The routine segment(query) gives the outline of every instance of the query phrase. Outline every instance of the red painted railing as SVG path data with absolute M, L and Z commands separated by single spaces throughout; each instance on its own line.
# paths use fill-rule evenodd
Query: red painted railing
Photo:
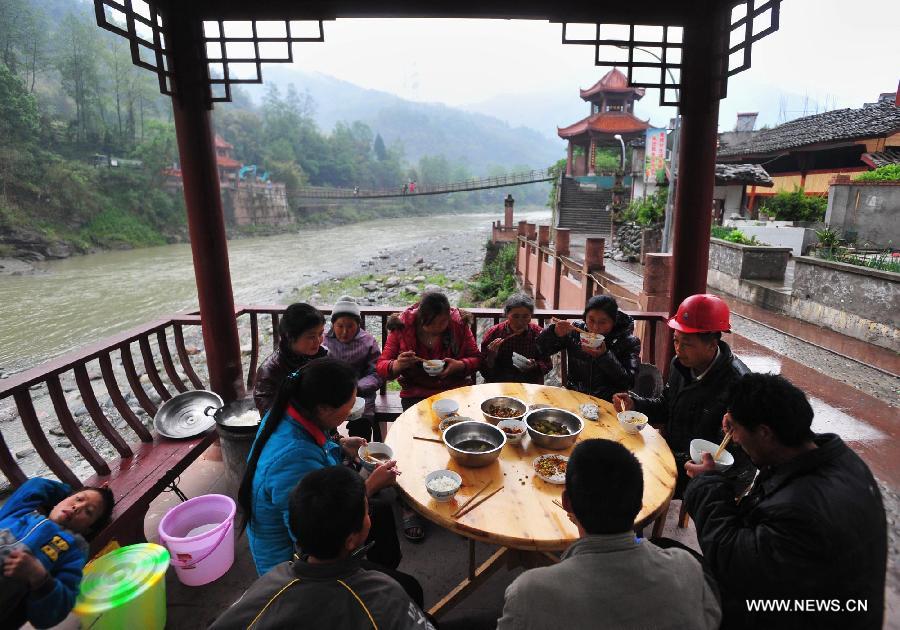
M 183 314 L 156 321 L 113 336 L 0 381 L 0 402 L 12 398 L 25 431 L 36 452 L 58 478 L 74 487 L 81 487 L 81 482 L 50 442 L 42 427 L 33 403 L 32 390 L 46 386 L 57 421 L 71 444 L 101 479 L 110 474 L 110 463 L 90 443 L 76 421 L 62 386 L 61 377 L 72 373 L 82 401 L 92 422 L 123 461 L 132 458 L 139 443 L 152 443 L 155 437 L 130 407 L 126 398 L 129 391 L 148 416 L 154 416 L 158 408 L 142 382 L 134 361 L 134 350 L 139 351 L 150 387 L 163 402 L 177 393 L 206 387 L 192 364 L 185 341 L 184 327 L 200 325 L 200 317 L 194 314 Z M 260 318 L 268 319 L 273 344 L 277 342 L 277 328 L 286 305 L 238 306 L 235 315 L 240 323 L 245 316 L 249 321 L 250 355 L 245 364 L 247 389 L 251 390 L 259 362 L 272 350 L 261 347 Z M 117 430 L 99 402 L 87 366 L 94 361 L 99 362 L 101 376 L 112 405 L 139 441 Z M 362 306 L 364 326 L 383 341 L 387 334 L 387 317 L 399 311 L 398 307 Z M 0 434 L 0 470 L 14 486 L 22 483 L 26 476 Z M 474 318 L 472 328 L 477 338 L 480 327 L 497 323 L 504 317 L 501 309 L 469 308 Z M 656 324 L 648 326 L 651 348 L 655 346 L 658 325 L 665 321 L 665 313 L 629 312 L 637 321 L 648 321 Z M 539 310 L 534 318 L 542 326 L 550 317 L 569 318 L 581 317 L 581 311 L 563 310 Z M 113 353 L 119 353 L 128 385 L 120 383 L 112 367 Z M 331 309 L 323 308 L 322 313 L 329 314 Z

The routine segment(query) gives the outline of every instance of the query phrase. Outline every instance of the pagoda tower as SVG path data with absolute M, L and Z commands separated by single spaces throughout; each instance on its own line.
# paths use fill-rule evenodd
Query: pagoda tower
M 580 91 L 581 98 L 590 104 L 590 112 L 587 117 L 564 128 L 558 128 L 558 136 L 568 141 L 566 175 L 570 177 L 576 176 L 595 175 L 594 158 L 597 147 L 611 146 L 619 150 L 620 145 L 614 135 L 620 134 L 624 142 L 641 137 L 650 126 L 648 122 L 638 119 L 633 113 L 635 101 L 641 99 L 645 92 L 643 88 L 630 87 L 626 76 L 615 67 L 591 87 Z M 574 162 L 574 146 L 582 146 L 584 156 L 579 165 Z

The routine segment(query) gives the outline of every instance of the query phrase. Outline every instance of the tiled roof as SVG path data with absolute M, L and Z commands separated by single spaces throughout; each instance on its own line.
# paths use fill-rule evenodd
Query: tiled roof
M 861 156 L 862 161 L 873 168 L 878 168 L 887 165 L 900 163 L 900 148 L 888 148 L 882 152 L 876 152 L 866 153 Z
M 649 128 L 649 123 L 639 119 L 629 112 L 599 112 L 585 118 L 567 127 L 558 128 L 558 135 L 565 139 L 581 135 L 590 130 L 597 133 L 614 134 L 625 134 L 641 132 Z
M 765 156 L 782 153 L 797 148 L 812 145 L 846 141 L 860 138 L 885 137 L 900 130 L 900 109 L 894 102 L 885 100 L 877 103 L 865 104 L 862 108 L 836 110 L 797 119 L 767 130 L 755 131 L 750 138 L 738 144 L 720 146 L 718 158 L 732 157 Z
M 227 169 L 236 169 L 241 167 L 241 162 L 238 161 L 226 156 L 216 156 L 216 161 L 218 166 Z
M 222 137 L 217 134 L 215 136 L 215 146 L 218 148 L 232 149 L 233 145 L 224 140 Z
M 765 187 L 773 187 L 774 183 L 770 176 L 762 166 L 757 164 L 717 164 L 715 166 L 715 177 L 717 185 L 726 185 L 734 183 L 750 184 Z
M 591 87 L 585 90 L 580 90 L 580 95 L 582 99 L 589 100 L 591 96 L 604 92 L 621 93 L 625 93 L 632 92 L 637 100 L 642 98 L 645 92 L 644 88 L 634 88 L 629 86 L 627 76 L 615 67 L 608 72 L 596 83 Z

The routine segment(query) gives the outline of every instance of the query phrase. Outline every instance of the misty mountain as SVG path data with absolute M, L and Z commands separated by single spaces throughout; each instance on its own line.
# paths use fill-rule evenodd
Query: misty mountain
M 282 94 L 292 82 L 300 92 L 308 91 L 316 103 L 315 119 L 323 130 L 331 130 L 336 122 L 360 120 L 370 126 L 374 133 L 379 133 L 388 145 L 402 144 L 407 161 L 414 164 L 423 155 L 443 155 L 452 161 L 466 163 L 473 175 L 487 175 L 490 166 L 543 168 L 564 157 L 565 146 L 559 141 L 554 142 L 547 135 L 523 126 L 514 127 L 494 117 L 453 108 L 442 104 L 413 102 L 385 92 L 368 89 L 323 74 L 306 72 L 286 66 L 272 65 L 264 69 L 264 85 L 246 85 L 245 90 L 257 104 L 261 101 L 268 84 L 277 84 Z

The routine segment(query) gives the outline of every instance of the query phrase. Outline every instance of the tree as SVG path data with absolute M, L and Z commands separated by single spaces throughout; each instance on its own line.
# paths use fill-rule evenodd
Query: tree
M 31 142 L 36 138 L 39 128 L 39 116 L 37 104 L 33 96 L 27 92 L 19 79 L 13 75 L 6 65 L 0 63 L 0 143 Z
M 383 140 L 380 134 L 376 134 L 374 142 L 374 146 L 373 150 L 378 161 L 385 161 L 388 157 L 387 151 Z

